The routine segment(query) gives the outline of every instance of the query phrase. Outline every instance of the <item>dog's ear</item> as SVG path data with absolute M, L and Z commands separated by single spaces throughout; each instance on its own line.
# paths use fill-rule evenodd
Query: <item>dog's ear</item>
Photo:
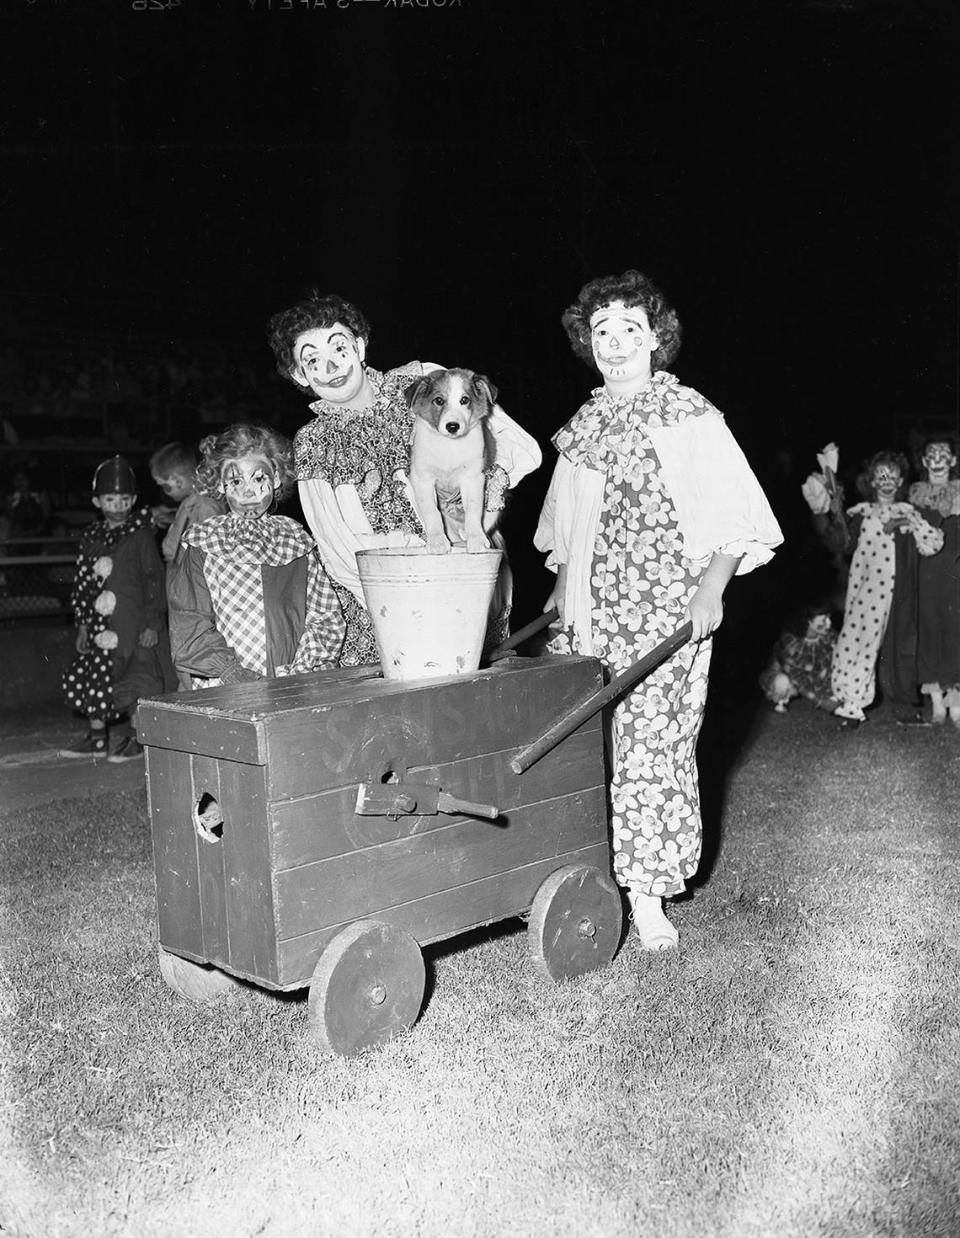
M 496 387 L 485 375 L 479 374 L 474 374 L 473 379 L 474 387 L 488 400 L 491 410 L 496 403 L 498 392 Z
M 420 377 L 406 387 L 403 392 L 406 401 L 407 407 L 411 408 L 414 404 L 429 388 L 431 384 L 431 375 L 427 374 Z

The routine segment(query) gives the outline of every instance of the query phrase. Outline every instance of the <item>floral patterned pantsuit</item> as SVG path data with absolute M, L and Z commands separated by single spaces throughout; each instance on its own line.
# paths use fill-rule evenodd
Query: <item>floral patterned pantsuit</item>
M 652 896 L 670 897 L 682 892 L 699 865 L 702 837 L 696 757 L 696 746 L 705 707 L 712 640 L 686 644 L 620 701 L 614 709 L 611 796 L 614 874 L 620 884 Z M 648 442 L 608 469 L 600 528 L 594 548 L 591 582 L 594 651 L 613 676 L 626 669 L 680 627 L 702 571 L 684 558 L 674 506 L 661 477 L 655 452 Z M 552 652 L 573 653 L 570 632 L 562 632 L 551 644 Z

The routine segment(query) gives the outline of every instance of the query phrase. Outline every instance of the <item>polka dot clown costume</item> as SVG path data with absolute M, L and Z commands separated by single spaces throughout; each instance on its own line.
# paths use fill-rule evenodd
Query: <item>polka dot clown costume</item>
M 856 542 L 851 562 L 843 626 L 834 653 L 831 675 L 832 697 L 839 702 L 836 713 L 847 725 L 865 721 L 864 710 L 874 701 L 877 661 L 893 608 L 895 591 L 898 586 L 897 540 L 911 539 L 921 556 L 934 555 L 943 545 L 943 533 L 929 524 L 911 504 L 896 497 L 905 479 L 906 461 L 896 453 L 880 452 L 870 460 L 866 474 L 875 498 L 848 508 L 851 532 Z M 915 593 L 915 580 L 900 580 L 901 592 Z
M 132 733 L 131 717 L 141 696 L 161 694 L 168 688 L 160 655 L 160 640 L 166 639 L 164 570 L 148 509 L 133 510 L 137 498 L 135 475 L 124 457 L 115 456 L 98 466 L 93 480 L 93 504 L 102 511 L 102 519 L 86 529 L 81 540 L 71 601 L 78 632 L 76 657 L 64 673 L 63 688 L 67 703 L 90 720 L 89 735 L 75 748 L 61 750 L 66 757 L 106 757 L 110 760 L 128 760 L 143 754 Z M 108 756 L 107 724 L 123 720 L 118 742 Z

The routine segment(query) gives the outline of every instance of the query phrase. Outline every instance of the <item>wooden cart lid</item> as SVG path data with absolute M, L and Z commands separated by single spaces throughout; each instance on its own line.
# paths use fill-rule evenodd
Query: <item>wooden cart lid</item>
M 597 659 L 570 655 L 538 658 L 508 658 L 473 674 L 404 682 L 384 680 L 375 666 L 356 667 L 141 699 L 137 709 L 139 741 L 148 746 L 258 765 L 267 765 L 271 738 L 290 728 L 298 715 L 328 715 L 348 707 L 381 705 L 391 713 L 403 708 L 403 697 L 411 697 L 411 708 L 417 711 L 421 694 L 440 692 L 468 708 L 475 699 L 477 709 L 488 708 L 494 695 L 539 692 L 550 681 L 552 689 L 544 691 L 538 707 L 545 723 L 562 703 L 600 683 L 600 665 Z

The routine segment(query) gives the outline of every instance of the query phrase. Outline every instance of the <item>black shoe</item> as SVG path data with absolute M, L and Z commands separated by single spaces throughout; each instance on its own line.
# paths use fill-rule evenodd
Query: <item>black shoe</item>
M 99 759 L 107 756 L 107 738 L 105 729 L 97 732 L 90 731 L 73 747 L 58 750 L 58 757 L 72 759 Z
M 855 731 L 866 724 L 866 719 L 860 719 L 842 718 L 839 723 L 837 729 L 843 731 Z
M 123 763 L 133 760 L 142 759 L 145 751 L 132 734 L 125 735 L 107 758 L 108 763 Z

